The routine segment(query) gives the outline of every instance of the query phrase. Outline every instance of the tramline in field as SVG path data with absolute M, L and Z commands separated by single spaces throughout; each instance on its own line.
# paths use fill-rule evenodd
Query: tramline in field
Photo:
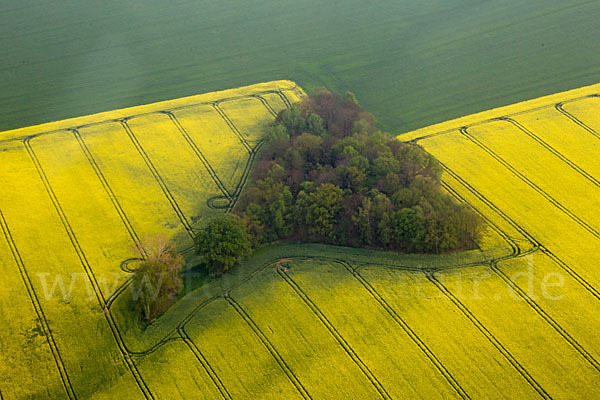
M 593 398 L 600 395 L 600 341 L 595 333 L 600 320 L 600 273 L 595 266 L 600 237 L 599 203 L 600 109 L 600 84 L 481 113 L 401 135 L 400 140 L 418 142 L 444 165 L 443 187 L 451 194 L 472 207 L 488 224 L 479 249 L 456 254 L 406 255 L 312 244 L 275 246 L 264 250 L 232 272 L 188 294 L 147 330 L 130 322 L 127 260 L 142 237 L 161 232 L 176 240 L 181 251 L 191 247 L 191 235 L 209 216 L 228 211 L 241 191 L 260 142 L 261 124 L 303 96 L 303 91 L 290 81 L 279 81 L 1 133 L 0 210 L 2 278 L 0 338 L 4 356 L 0 361 L 0 388 L 3 398 L 202 398 L 213 399 L 428 398 Z M 64 285 L 53 284 L 60 275 Z
M 129 370 L 131 392 L 152 395 L 130 354 L 110 307 L 129 277 L 120 269 L 121 263 L 134 255 L 132 250 L 144 236 L 161 233 L 174 237 L 182 250 L 192 246 L 191 235 L 207 216 L 222 212 L 233 205 L 248 174 L 258 143 L 252 135 L 261 130 L 261 125 L 289 103 L 297 101 L 304 93 L 291 82 L 279 81 L 217 93 L 213 93 L 11 131 L 0 134 L 2 165 L 0 176 L 3 192 L 0 208 L 4 237 L 2 259 L 8 275 L 2 282 L 20 290 L 15 296 L 3 291 L 0 304 L 16 316 L 7 316 L 4 351 L 11 356 L 0 364 L 6 382 L 0 385 L 8 398 L 29 395 L 55 397 L 54 393 L 64 392 L 71 398 L 89 395 Z M 48 370 L 47 376 L 58 375 L 49 381 L 33 379 L 34 371 Z M 29 352 L 22 340 L 33 341 L 36 353 Z M 19 339 L 23 331 L 32 338 Z

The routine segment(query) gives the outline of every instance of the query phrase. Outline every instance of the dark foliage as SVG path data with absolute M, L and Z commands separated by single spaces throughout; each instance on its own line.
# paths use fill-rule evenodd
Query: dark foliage
M 481 221 L 474 212 L 442 191 L 439 180 L 441 168 L 438 162 L 418 145 L 403 143 L 376 129 L 375 119 L 360 107 L 353 94 L 347 93 L 342 97 L 320 89 L 300 103 L 280 113 L 273 124 L 268 127 L 264 149 L 253 171 L 252 182 L 242 195 L 234 211 L 245 223 L 254 245 L 286 238 L 304 241 L 313 241 L 344 245 L 421 252 L 437 252 L 473 248 L 480 232 Z

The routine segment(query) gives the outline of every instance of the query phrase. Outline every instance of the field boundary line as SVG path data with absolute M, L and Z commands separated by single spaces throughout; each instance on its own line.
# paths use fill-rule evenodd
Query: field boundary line
M 345 351 L 368 379 L 383 399 L 391 399 L 391 397 L 377 378 L 344 338 L 316 305 L 287 273 L 280 268 L 277 268 L 277 272 L 282 278 L 296 293 L 316 316 Z
M 232 400 L 232 398 L 221 380 L 213 368 L 200 350 L 197 346 L 189 336 L 183 327 L 179 327 L 177 330 L 181 338 L 188 347 L 205 370 L 219 391 L 224 400 Z
M 77 256 L 84 269 L 111 331 L 114 339 L 117 344 L 123 359 L 131 372 L 140 390 L 146 398 L 154 399 L 153 395 L 146 384 L 126 348 L 123 340 L 116 324 L 110 312 L 106 307 L 106 300 L 98 283 L 91 267 L 63 210 L 57 197 L 43 168 L 32 147 L 29 138 L 23 142 L 23 143 L 39 176 L 54 207 Z
M 280 367 L 304 399 L 312 399 L 311 396 L 282 357 L 274 346 L 254 321 L 247 313 L 240 304 L 236 301 L 227 293 L 224 297 L 228 302 L 246 323 L 258 338 Z
M 41 326 L 45 337 L 55 362 L 65 390 L 69 399 L 76 399 L 77 397 L 71 383 L 65 366 L 56 343 L 50 327 L 40 302 L 18 249 L 10 231 L 10 229 L 1 209 L 0 212 L 0 227 L 11 252 L 29 296 L 31 302 Z
M 130 119 L 120 121 L 122 126 L 132 142 L 135 148 L 142 158 L 167 198 L 189 236 L 192 238 L 194 237 L 194 232 L 186 217 L 158 171 L 145 151 L 139 142 L 136 136 L 127 122 Z
M 338 261 L 353 277 L 359 281 L 362 285 L 379 304 L 385 310 L 427 357 L 462 399 L 469 399 L 471 398 L 461 385 L 456 380 L 436 355 L 414 331 L 403 318 L 399 316 L 395 310 L 359 272 L 351 267 L 346 261 Z
M 423 135 L 403 142 L 412 143 L 418 143 L 419 141 L 450 133 L 460 129 L 461 127 L 470 128 L 488 123 L 498 119 L 499 117 L 492 117 L 464 125 L 460 125 L 440 131 Z M 514 117 L 533 112 L 543 110 L 549 108 L 554 108 L 559 104 L 574 102 L 596 97 L 600 97 L 600 94 L 590 94 L 570 99 L 557 103 L 552 103 L 516 112 L 503 115 L 500 117 Z M 409 131 L 404 134 L 410 133 Z M 403 133 L 398 136 L 404 135 Z M 398 138 L 402 141 L 401 137 Z
M 509 163 L 493 151 L 467 131 L 467 128 L 460 128 L 460 133 L 480 148 L 499 163 L 507 169 L 520 180 L 544 197 L 544 198 L 578 224 L 598 239 L 600 239 L 600 232 L 599 232 L 559 202 L 533 182 Z
M 277 94 L 281 93 L 285 98 L 284 91 L 296 91 L 299 87 L 296 85 L 292 87 L 275 89 L 269 89 L 243 95 L 227 97 L 210 101 L 204 101 L 196 103 L 186 104 L 179 106 L 171 107 L 167 107 L 161 110 L 150 111 L 134 114 L 128 116 L 115 118 L 109 118 L 94 122 L 71 126 L 64 128 L 54 129 L 37 133 L 6 139 L 1 139 L 0 144 L 11 142 L 19 142 L 39 136 L 47 135 L 66 130 L 73 129 L 80 129 L 110 122 L 118 122 L 123 119 L 161 113 L 165 111 L 169 111 L 171 112 L 191 107 L 206 105 L 213 106 L 211 105 L 227 101 L 238 100 L 251 97 L 254 95 Z

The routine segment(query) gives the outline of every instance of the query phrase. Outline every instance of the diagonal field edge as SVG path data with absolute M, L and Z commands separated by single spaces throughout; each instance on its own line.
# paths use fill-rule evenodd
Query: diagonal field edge
M 567 100 L 557 103 L 546 104 L 541 106 L 504 115 L 503 117 L 513 117 L 550 108 L 555 108 L 562 113 L 570 118 L 583 127 L 586 125 L 574 117 L 573 118 L 569 117 L 568 112 L 562 110 L 562 105 L 583 100 L 590 98 L 600 98 L 600 94 L 591 94 Z M 496 120 L 501 117 L 494 117 L 464 125 L 458 126 L 441 131 L 428 134 L 411 139 L 406 142 L 411 143 L 417 143 L 420 141 L 438 136 L 444 135 L 456 131 L 462 127 L 469 128 L 482 125 Z M 600 135 L 595 134 L 594 130 L 587 129 L 590 133 L 594 134 L 600 138 Z

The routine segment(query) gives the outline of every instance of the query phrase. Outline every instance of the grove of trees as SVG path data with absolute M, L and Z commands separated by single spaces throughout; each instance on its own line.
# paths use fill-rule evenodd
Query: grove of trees
M 254 246 L 283 239 L 416 252 L 442 252 L 473 248 L 480 233 L 482 222 L 472 210 L 456 201 L 441 189 L 440 180 L 441 168 L 438 162 L 418 145 L 403 143 L 378 130 L 373 116 L 363 111 L 353 94 L 337 95 L 324 90 L 318 90 L 298 104 L 279 113 L 274 123 L 268 126 L 261 155 L 254 167 L 251 181 L 241 196 L 233 211 L 240 217 Z
M 253 167 L 251 179 L 231 213 L 212 219 L 195 236 L 196 251 L 212 275 L 220 275 L 231 268 L 258 246 L 283 239 L 412 252 L 442 252 L 475 248 L 483 223 L 476 213 L 443 191 L 440 184 L 441 167 L 439 163 L 418 145 L 403 143 L 377 129 L 375 118 L 361 109 L 353 94 L 347 93 L 341 97 L 324 90 L 318 90 L 301 102 L 279 113 L 275 121 L 266 128 L 264 145 Z M 168 309 L 182 289 L 183 258 L 165 238 L 158 237 L 143 243 L 143 253 L 134 272 L 132 283 L 137 298 L 135 303 L 146 321 L 150 321 Z

